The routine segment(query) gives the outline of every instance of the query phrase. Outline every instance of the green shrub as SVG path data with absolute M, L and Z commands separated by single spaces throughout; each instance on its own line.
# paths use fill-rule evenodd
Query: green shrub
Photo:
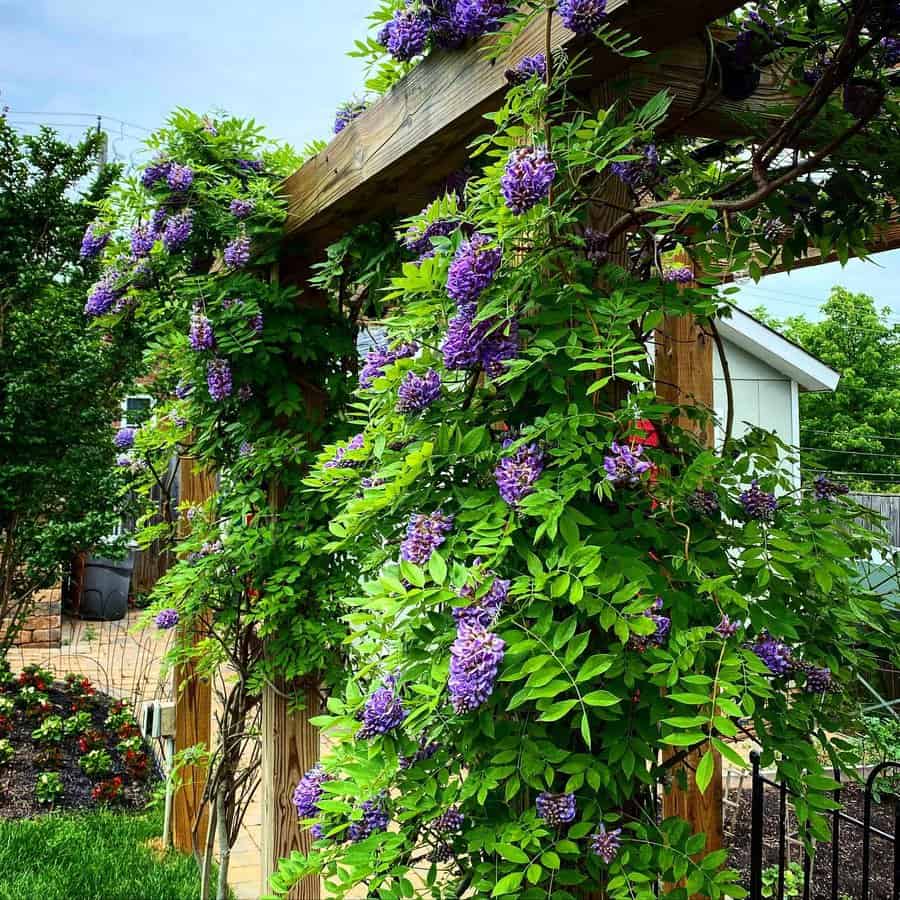
M 1 766 L 9 762 L 15 755 L 15 751 L 11 743 L 8 739 L 0 739 L 0 766 Z
M 59 799 L 64 793 L 64 789 L 60 775 L 55 772 L 42 772 L 38 777 L 35 787 L 35 795 L 38 802 L 50 805 Z
M 92 778 L 107 775 L 112 771 L 112 759 L 109 753 L 105 750 L 93 750 L 82 757 L 79 764 L 85 774 Z

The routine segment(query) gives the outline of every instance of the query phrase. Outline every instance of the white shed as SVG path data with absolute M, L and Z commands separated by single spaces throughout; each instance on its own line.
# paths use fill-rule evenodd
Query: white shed
M 747 430 L 748 424 L 773 431 L 789 446 L 798 447 L 800 443 L 799 393 L 809 391 L 834 391 L 841 375 L 796 344 L 747 313 L 735 308 L 730 318 L 718 320 L 717 325 L 723 342 L 732 382 L 734 397 L 734 432 L 737 437 Z M 727 411 L 727 399 L 725 382 L 718 354 L 714 354 L 714 404 L 718 419 L 724 423 Z M 795 475 L 799 482 L 799 465 L 794 465 Z M 718 432 L 719 441 L 723 436 L 721 427 Z

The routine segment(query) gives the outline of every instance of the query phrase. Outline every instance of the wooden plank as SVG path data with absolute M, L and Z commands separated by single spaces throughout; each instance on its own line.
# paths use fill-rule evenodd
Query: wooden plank
M 305 691 L 305 709 L 297 711 L 289 711 L 288 691 L 270 686 L 264 688 L 262 714 L 262 895 L 270 893 L 268 882 L 280 859 L 289 856 L 294 851 L 308 853 L 312 842 L 309 830 L 298 827 L 296 810 L 292 803 L 292 793 L 299 780 L 319 759 L 319 730 L 308 721 L 320 712 L 320 696 L 318 688 L 311 685 Z M 319 900 L 323 896 L 318 878 L 308 877 L 292 889 L 287 900 Z
M 346 230 L 349 226 L 389 212 L 399 216 L 415 213 L 430 199 L 441 180 L 464 163 L 468 141 L 485 129 L 484 114 L 501 106 L 506 89 L 505 60 L 490 62 L 483 51 L 491 39 L 461 51 L 433 53 L 387 94 L 333 139 L 330 145 L 286 181 L 289 213 L 286 229 L 288 236 L 303 234 L 306 240 L 321 245 Z M 702 31 L 704 26 L 741 5 L 733 0 L 703 0 L 681 6 L 675 16 L 668 0 L 645 0 L 640 4 L 609 0 L 610 24 L 642 36 L 641 48 L 655 52 Z M 590 77 L 598 81 L 616 77 L 631 66 L 631 60 L 610 53 L 598 42 L 576 37 L 555 16 L 550 43 L 571 53 L 590 47 Z M 509 53 L 509 62 L 545 49 L 545 21 L 541 17 L 518 35 Z
M 198 676 L 195 666 L 191 662 L 175 666 L 173 675 L 176 694 L 175 727 L 175 749 L 177 753 L 199 744 L 210 747 L 212 694 L 209 681 Z M 201 766 L 189 765 L 180 770 L 180 783 L 173 800 L 173 844 L 181 852 L 202 852 L 202 844 L 207 832 L 208 812 L 202 800 L 206 782 L 206 769 Z M 187 456 L 180 459 L 180 497 L 183 502 L 194 504 L 205 502 L 215 491 L 215 478 L 212 474 L 198 469 L 194 458 Z M 189 527 L 186 517 L 181 522 L 182 533 L 186 533 Z M 189 637 L 196 641 L 202 634 L 196 628 Z

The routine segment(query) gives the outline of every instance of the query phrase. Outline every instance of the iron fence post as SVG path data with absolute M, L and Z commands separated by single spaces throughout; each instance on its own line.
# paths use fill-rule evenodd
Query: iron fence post
M 760 754 L 754 750 L 751 754 L 752 772 L 751 818 L 751 858 L 750 881 L 750 900 L 762 900 L 762 863 L 764 796 L 764 787 L 760 774 Z

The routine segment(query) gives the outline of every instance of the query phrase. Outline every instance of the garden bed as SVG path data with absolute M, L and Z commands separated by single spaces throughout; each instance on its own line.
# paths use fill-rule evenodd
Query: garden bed
M 861 897 L 863 830 L 843 820 L 840 826 L 838 896 L 855 899 Z M 743 884 L 749 887 L 751 826 L 751 791 L 745 790 L 740 794 L 734 834 L 730 835 L 730 864 L 741 872 Z M 893 850 L 890 843 L 873 834 L 871 840 L 869 900 L 887 900 L 893 896 Z M 767 789 L 764 810 L 764 869 L 778 864 L 779 803 L 777 792 Z M 832 883 L 832 843 L 818 844 L 814 862 L 811 897 L 815 900 L 830 900 Z M 872 826 L 890 834 L 894 834 L 894 799 L 883 795 L 872 807 Z M 862 788 L 855 784 L 848 784 L 842 791 L 843 813 L 862 821 L 864 796 Z M 789 806 L 787 835 L 796 835 L 797 822 Z M 799 846 L 792 844 L 789 858 L 802 866 L 802 856 Z M 785 894 L 785 898 L 802 895 L 802 880 L 799 894 Z
M 32 668 L 0 685 L 0 740 L 7 739 L 6 762 L 0 743 L 0 819 L 27 819 L 51 810 L 77 810 L 106 805 L 137 811 L 147 805 L 156 773 L 152 754 L 142 740 L 131 711 L 112 698 L 95 692 L 88 680 L 71 678 L 68 683 L 53 682 L 51 673 Z

